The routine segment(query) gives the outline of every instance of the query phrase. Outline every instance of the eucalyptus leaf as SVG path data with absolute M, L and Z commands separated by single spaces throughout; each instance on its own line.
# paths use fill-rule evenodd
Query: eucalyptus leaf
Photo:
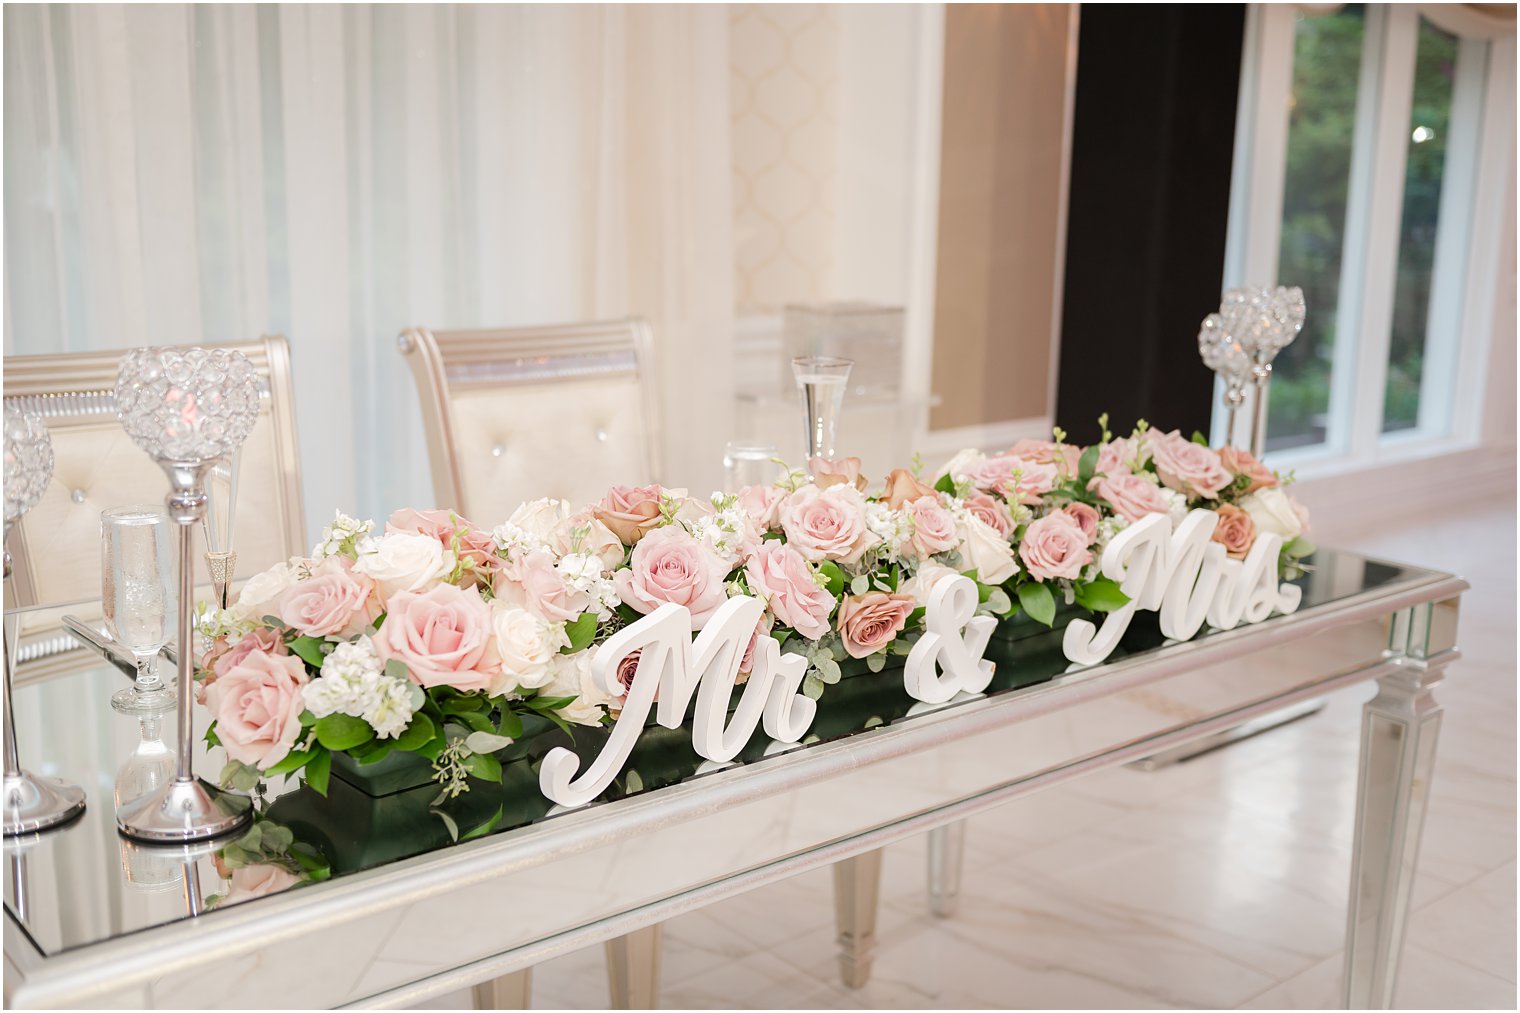
M 632 794 L 643 790 L 644 785 L 641 776 L 634 770 L 629 769 L 626 773 L 625 778 L 625 786 L 627 794 Z
M 429 811 L 442 820 L 450 837 L 451 841 L 458 842 L 459 838 L 459 831 L 458 826 L 454 819 L 442 810 L 434 808 Z
M 862 595 L 867 593 L 870 589 L 870 580 L 868 576 L 863 573 L 854 577 L 850 583 L 850 588 L 853 595 Z
M 512 745 L 514 738 L 483 731 L 475 731 L 465 738 L 466 747 L 476 754 L 489 754 Z
M 384 673 L 387 677 L 398 679 L 404 682 L 410 682 L 410 674 L 409 670 L 403 661 L 393 658 L 385 662 Z M 421 691 L 420 685 L 417 690 Z
M 870 671 L 874 673 L 879 673 L 884 669 L 886 661 L 886 656 L 880 653 L 871 654 L 867 659 L 867 666 Z
M 802 687 L 803 694 L 808 698 L 816 701 L 822 697 L 826 684 L 813 673 L 808 673 L 804 679 Z

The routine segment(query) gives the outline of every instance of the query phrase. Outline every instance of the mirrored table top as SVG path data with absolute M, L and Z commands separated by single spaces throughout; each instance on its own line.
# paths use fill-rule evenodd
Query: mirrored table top
M 6 840 L 5 908 L 42 954 L 51 955 L 191 917 L 214 917 L 227 907 L 287 889 L 323 890 L 322 881 L 450 847 L 453 831 L 462 837 L 505 833 L 553 817 L 537 786 L 536 758 L 554 744 L 571 745 L 588 757 L 600 746 L 599 730 L 581 732 L 573 745 L 559 732 L 536 739 L 529 755 L 505 764 L 501 785 L 473 781 L 471 790 L 433 810 L 437 793 L 426 768 L 375 771 L 367 794 L 335 767 L 327 799 L 278 777 L 268 785 L 254 839 L 239 834 L 190 849 L 134 844 L 119 836 L 114 825 L 114 791 L 121 764 L 143 741 L 139 721 L 112 711 L 108 698 L 130 678 L 93 650 L 83 649 L 69 666 L 50 661 L 46 678 L 29 678 L 23 662 L 14 693 L 22 765 L 84 786 L 89 807 L 78 821 L 47 833 Z M 862 733 L 884 724 L 914 720 L 898 669 L 875 675 L 864 673 L 827 688 L 804 747 Z M 1299 613 L 1347 607 L 1362 599 L 1440 577 L 1434 572 L 1323 549 L 1308 561 L 1313 569 L 1297 581 L 1305 590 Z M 672 730 L 647 728 L 623 775 L 596 805 L 616 805 L 619 799 L 706 775 L 690 744 L 689 728 Z M 1059 678 L 1070 668 L 1061 650 L 1061 631 L 1036 627 L 1017 640 L 996 637 L 987 653 L 1000 667 L 987 696 L 996 698 Z M 1110 661 L 1168 650 L 1152 615 L 1141 612 Z M 197 774 L 214 782 L 224 762 L 221 750 L 199 747 L 207 716 L 197 708 Z M 765 736 L 759 733 L 739 759 L 743 764 L 765 764 Z M 163 741 L 174 747 L 173 719 L 164 720 Z M 975 707 L 988 703 L 979 698 L 948 706 Z M 1220 635 L 1206 630 L 1196 639 Z

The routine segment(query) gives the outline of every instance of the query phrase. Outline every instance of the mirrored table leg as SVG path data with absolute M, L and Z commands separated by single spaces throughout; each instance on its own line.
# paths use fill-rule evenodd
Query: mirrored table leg
M 958 905 L 962 873 L 966 823 L 962 820 L 936 828 L 928 832 L 928 888 L 930 910 L 939 918 L 953 915 Z
M 658 923 L 606 942 L 611 1009 L 652 1009 L 657 1007 L 660 972 L 662 925 Z
M 525 1010 L 531 1007 L 532 968 L 526 968 L 474 986 L 472 990 L 475 1010 Z
M 837 938 L 842 979 L 848 988 L 861 988 L 868 982 L 874 958 L 876 929 L 883 851 L 878 849 L 835 863 L 833 867 Z
M 1395 618 L 1395 637 L 1409 633 L 1409 647 L 1399 671 L 1379 679 L 1377 695 L 1364 706 L 1343 988 L 1343 999 L 1349 1009 L 1383 1009 L 1391 1007 L 1434 766 L 1442 710 L 1431 692 L 1457 651 L 1427 642 L 1431 606 L 1427 604 Z

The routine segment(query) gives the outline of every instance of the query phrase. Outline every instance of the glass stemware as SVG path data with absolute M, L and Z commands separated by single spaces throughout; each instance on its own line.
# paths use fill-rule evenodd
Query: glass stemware
M 782 477 L 782 468 L 779 462 L 779 450 L 775 445 L 737 441 L 731 441 L 726 444 L 724 454 L 724 492 L 732 496 L 748 486 L 772 484 Z
M 117 770 L 114 788 L 115 803 L 118 807 L 154 792 L 166 785 L 176 774 L 177 756 L 162 740 L 162 713 L 148 713 L 139 716 L 139 739 L 137 745 Z
M 224 609 L 228 606 L 230 587 L 234 576 L 236 556 L 233 540 L 240 451 L 236 450 L 216 464 L 206 476 L 207 508 L 204 523 L 207 550 L 206 559 L 213 586 L 213 607 Z
M 115 640 L 134 654 L 138 668 L 134 685 L 113 695 L 112 706 L 121 713 L 136 714 L 160 712 L 174 705 L 175 693 L 155 671 L 155 660 L 167 641 L 176 613 L 177 598 L 174 587 L 169 518 L 159 506 L 143 505 L 109 509 L 102 513 L 102 551 L 103 603 L 106 622 Z
M 819 356 L 803 356 L 792 359 L 793 372 L 801 396 L 806 434 L 805 438 L 809 458 L 830 458 L 834 456 L 838 422 L 848 379 L 853 363 L 850 359 Z

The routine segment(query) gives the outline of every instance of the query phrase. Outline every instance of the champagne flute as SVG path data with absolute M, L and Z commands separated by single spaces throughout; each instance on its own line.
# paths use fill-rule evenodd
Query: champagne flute
M 854 362 L 848 358 L 805 356 L 792 359 L 793 372 L 802 401 L 806 443 L 809 459 L 834 457 L 838 420 L 841 412 L 847 381 Z
M 106 622 L 115 640 L 133 653 L 138 668 L 134 686 L 115 693 L 111 705 L 121 713 L 139 714 L 159 712 L 173 706 L 176 696 L 155 671 L 155 662 L 167 639 L 176 615 L 177 597 L 174 586 L 169 519 L 160 506 L 142 505 L 109 509 L 102 513 L 103 601 Z

